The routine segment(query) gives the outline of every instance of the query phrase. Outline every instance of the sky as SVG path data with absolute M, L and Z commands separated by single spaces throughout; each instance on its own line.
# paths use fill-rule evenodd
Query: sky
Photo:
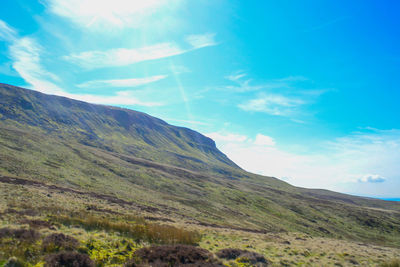
M 276 177 L 297 186 L 312 188 L 323 188 L 362 196 L 400 198 L 400 21 L 398 17 L 400 5 L 399 1 L 336 1 L 304 0 L 300 1 L 154 0 L 1 0 L 0 19 L 0 82 L 23 87 L 49 94 L 60 95 L 89 102 L 124 107 L 145 112 L 175 125 L 192 128 L 215 140 L 218 148 L 244 169 L 259 174 Z

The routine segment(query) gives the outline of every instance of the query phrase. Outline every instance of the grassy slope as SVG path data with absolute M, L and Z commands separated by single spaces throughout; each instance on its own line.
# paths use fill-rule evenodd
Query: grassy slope
M 389 245 L 400 246 L 400 207 L 397 203 L 350 196 L 323 190 L 313 190 L 297 188 L 272 177 L 265 177 L 248 173 L 240 169 L 216 148 L 212 140 L 188 129 L 169 125 L 162 121 L 145 114 L 129 110 L 90 104 L 59 97 L 50 96 L 27 90 L 6 85 L 0 85 L 0 175 L 16 177 L 86 192 L 96 193 L 135 203 L 139 207 L 147 207 L 166 217 L 179 219 L 186 223 L 272 231 L 295 231 L 315 235 L 369 241 Z M 0 182 L 6 181 L 0 176 Z

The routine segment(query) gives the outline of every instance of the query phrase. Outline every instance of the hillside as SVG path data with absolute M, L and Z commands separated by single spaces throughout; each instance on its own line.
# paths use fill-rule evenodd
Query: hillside
M 47 95 L 37 92 L 0 83 L 0 169 L 1 213 L 6 214 L 11 207 L 15 214 L 26 214 L 30 210 L 47 218 L 54 213 L 70 212 L 101 211 L 105 214 L 132 214 L 139 215 L 154 221 L 163 221 L 193 227 L 234 230 L 250 233 L 303 233 L 313 237 L 328 237 L 400 247 L 400 203 L 352 196 L 329 191 L 297 188 L 275 178 L 256 175 L 244 171 L 217 149 L 213 140 L 189 129 L 170 125 L 161 120 L 137 111 L 107 106 L 90 104 L 62 97 Z

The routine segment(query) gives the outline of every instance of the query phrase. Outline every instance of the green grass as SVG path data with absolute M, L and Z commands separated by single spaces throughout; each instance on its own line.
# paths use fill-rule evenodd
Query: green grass
M 12 87 L 0 86 L 0 174 L 41 182 L 49 186 L 53 185 L 82 192 L 81 196 L 93 194 L 107 196 L 130 203 L 137 210 L 150 210 L 197 224 L 217 225 L 237 229 L 262 230 L 276 232 L 302 232 L 315 236 L 322 236 L 400 246 L 400 204 L 350 196 L 327 191 L 296 188 L 274 178 L 250 174 L 237 167 L 216 149 L 212 141 L 190 130 L 172 126 L 145 114 L 128 110 L 88 104 L 81 102 L 42 94 Z M 114 201 L 115 207 L 122 204 Z
M 96 105 L 45 95 L 0 84 L 0 196 L 1 224 L 28 227 L 21 220 L 39 219 L 54 223 L 57 230 L 72 234 L 80 240 L 91 257 L 102 263 L 122 262 L 117 253 L 130 254 L 120 251 L 124 239 L 131 247 L 137 247 L 152 243 L 198 243 L 207 246 L 197 233 L 199 229 L 207 228 L 261 235 L 268 233 L 287 235 L 302 233 L 309 239 L 323 237 L 343 241 L 348 240 L 386 246 L 400 247 L 400 207 L 399 203 L 355 197 L 328 191 L 297 188 L 277 179 L 248 173 L 239 168 L 217 149 L 211 140 L 188 129 L 172 126 L 145 114 L 128 110 Z M 308 262 L 317 254 L 303 255 L 304 251 L 297 248 L 286 250 L 280 247 L 263 253 L 277 259 L 286 253 L 292 255 L 284 261 L 299 264 Z M 329 255 L 343 262 L 350 261 L 347 256 Z M 89 239 L 96 252 L 87 250 Z M 19 178 L 13 182 L 9 177 Z M 143 220 L 144 216 L 153 220 Z M 232 244 L 242 244 L 237 240 Z M 214 240 L 213 246 L 220 242 Z
M 94 195 L 83 195 L 51 189 L 41 186 L 6 184 L 0 184 L 0 228 L 23 229 L 33 229 L 41 234 L 39 239 L 21 241 L 12 237 L 5 239 L 0 239 L 0 261 L 7 261 L 12 255 L 31 265 L 43 263 L 45 256 L 56 251 L 45 249 L 42 243 L 45 238 L 55 233 L 62 233 L 78 240 L 79 244 L 75 251 L 86 254 L 100 266 L 121 266 L 130 259 L 136 249 L 154 244 L 194 243 L 214 253 L 223 248 L 236 248 L 254 251 L 263 255 L 275 266 L 280 266 L 281 261 L 296 266 L 302 263 L 306 266 L 333 266 L 336 262 L 346 266 L 355 266 L 350 263 L 356 261 L 362 266 L 378 266 L 389 259 L 394 258 L 400 253 L 400 249 L 384 247 L 377 247 L 369 244 L 321 237 L 314 237 L 308 234 L 291 232 L 287 233 L 253 233 L 225 228 L 202 226 L 190 224 L 185 220 L 180 220 L 176 217 L 169 217 L 173 222 L 156 212 L 134 211 L 130 205 L 118 205 L 99 199 Z M 233 266 L 241 262 L 225 261 L 226 266 Z M 29 225 L 31 221 L 41 221 L 47 223 L 36 223 Z

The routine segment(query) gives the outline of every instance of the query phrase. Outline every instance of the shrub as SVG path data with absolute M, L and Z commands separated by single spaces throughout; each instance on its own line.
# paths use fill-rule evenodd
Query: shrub
M 87 242 L 85 247 L 80 247 L 79 252 L 86 253 L 89 255 L 92 260 L 94 260 L 97 266 L 108 266 L 118 264 L 123 264 L 132 257 L 136 244 L 130 240 L 126 240 L 109 242 L 95 238 L 90 238 Z
M 15 229 L 7 228 L 4 228 L 0 229 L 0 239 L 3 238 L 13 238 L 18 239 L 25 242 L 34 242 L 40 238 L 40 234 L 36 231 L 32 229 Z
M 67 235 L 65 235 L 61 233 L 55 233 L 47 236 L 43 239 L 42 246 L 43 251 L 48 252 L 55 252 L 63 250 L 74 250 L 78 247 L 79 243 L 76 239 Z
M 215 259 L 211 253 L 208 250 L 192 246 L 186 245 L 166 245 L 164 246 L 153 246 L 137 250 L 134 254 L 134 258 L 132 260 L 125 264 L 126 267 L 141 266 L 137 263 L 143 264 L 147 264 L 153 266 L 166 266 L 164 267 L 173 266 L 223 266 L 215 261 Z
M 221 258 L 225 259 L 230 260 L 238 258 L 241 254 L 243 254 L 247 252 L 246 250 L 237 249 L 233 248 L 228 248 L 220 250 L 215 254 L 220 258 Z
M 45 258 L 46 264 L 45 262 L 45 267 L 59 267 L 63 266 L 68 267 L 93 267 L 95 266 L 94 262 L 90 259 L 88 255 L 75 252 L 60 252 L 60 253 L 49 255 Z
M 260 254 L 253 252 L 248 252 L 240 255 L 241 262 L 248 262 L 254 264 L 258 263 L 262 263 L 266 264 L 268 263 L 264 256 Z
M 233 260 L 237 259 L 237 261 L 242 262 L 247 262 L 252 264 L 261 263 L 265 266 L 269 263 L 268 262 L 263 255 L 262 255 L 258 253 L 245 250 L 238 249 L 232 248 L 228 248 L 220 250 L 215 254 L 220 258 L 221 258 L 229 260 Z
M 40 256 L 40 248 L 39 250 L 37 242 L 40 237 L 40 235 L 37 231 L 29 229 L 20 229 L 2 228 L 0 231 L 0 253 L 2 258 L 15 257 L 22 259 L 28 262 L 33 262 L 37 260 Z M 11 261 L 9 267 L 12 264 Z
M 155 224 L 145 224 L 146 229 L 145 234 L 146 238 L 153 243 L 168 244 L 182 244 L 193 245 L 198 243 L 201 239 L 201 235 L 196 232 L 183 229 L 172 226 L 167 225 Z
M 21 260 L 15 257 L 11 257 L 4 265 L 4 267 L 23 267 L 27 266 L 27 264 Z

